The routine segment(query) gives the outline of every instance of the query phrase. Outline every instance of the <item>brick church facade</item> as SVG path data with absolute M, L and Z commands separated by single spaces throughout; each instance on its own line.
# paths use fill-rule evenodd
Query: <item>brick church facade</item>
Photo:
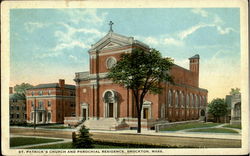
M 131 91 L 122 86 L 115 84 L 110 80 L 106 78 L 106 76 L 110 68 L 119 60 L 122 53 L 130 53 L 135 48 L 140 48 L 146 50 L 150 49 L 148 45 L 136 40 L 132 37 L 128 37 L 115 33 L 111 29 L 106 36 L 105 36 L 92 46 L 88 52 L 90 65 L 89 71 L 76 73 L 74 81 L 76 82 L 76 116 L 75 120 L 83 121 L 86 126 L 92 129 L 122 129 L 126 128 L 131 129 L 137 127 L 137 119 L 135 102 Z M 205 89 L 199 88 L 199 54 L 189 58 L 190 64 L 190 70 L 186 69 L 177 65 L 172 66 L 170 73 L 174 79 L 174 84 L 166 83 L 159 84 L 164 88 L 159 95 L 147 94 L 145 98 L 142 111 L 142 128 L 153 128 L 155 124 L 180 121 L 193 120 L 197 120 L 205 117 L 205 110 L 207 103 L 207 95 L 208 91 Z
M 62 123 L 64 122 L 64 118 L 70 116 L 75 116 L 75 87 L 76 86 L 72 85 L 65 84 L 65 80 L 61 79 L 60 78 L 59 83 L 38 84 L 40 85 L 35 86 L 32 88 L 27 90 L 26 96 L 27 100 L 26 102 L 27 114 L 27 122 L 30 123 L 42 124 L 51 123 Z

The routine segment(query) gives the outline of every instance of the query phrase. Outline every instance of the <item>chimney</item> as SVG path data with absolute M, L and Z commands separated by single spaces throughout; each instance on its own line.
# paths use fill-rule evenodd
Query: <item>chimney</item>
M 64 88 L 65 84 L 65 80 L 63 79 L 59 79 L 59 87 Z
M 13 94 L 13 87 L 9 87 L 9 94 Z

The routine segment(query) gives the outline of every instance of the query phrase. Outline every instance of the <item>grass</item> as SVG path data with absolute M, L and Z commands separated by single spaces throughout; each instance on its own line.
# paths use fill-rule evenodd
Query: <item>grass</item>
M 52 127 L 48 126 L 44 126 L 41 128 L 52 129 L 71 129 L 71 127 L 61 126 L 50 126 Z
M 42 138 L 26 137 L 12 137 L 14 138 L 10 138 L 10 147 L 22 146 L 27 145 L 39 144 L 44 143 L 48 143 L 52 142 L 63 141 L 62 139 L 50 139 Z
M 198 129 L 188 130 L 188 132 L 204 132 L 219 133 L 238 133 L 238 132 L 232 129 L 220 128 L 209 128 L 205 129 Z
M 175 131 L 187 129 L 196 128 L 212 127 L 219 125 L 221 124 L 219 123 L 206 123 L 196 122 L 198 123 L 193 123 L 179 124 L 173 125 L 170 127 L 165 128 L 159 131 Z
M 115 143 L 109 142 L 95 141 L 93 149 L 108 149 L 125 148 L 177 148 L 180 146 L 169 146 L 151 145 L 139 144 L 121 143 Z M 30 149 L 77 149 L 73 147 L 72 142 L 67 142 L 69 143 L 64 143 L 48 145 L 45 145 L 33 147 L 27 148 Z M 184 148 L 186 147 L 182 147 L 180 148 Z
M 241 129 L 241 124 L 228 124 L 222 127 L 232 128 Z

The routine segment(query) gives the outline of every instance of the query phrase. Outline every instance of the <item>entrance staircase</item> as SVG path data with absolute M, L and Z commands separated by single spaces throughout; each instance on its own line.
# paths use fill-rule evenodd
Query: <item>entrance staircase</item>
M 80 128 L 83 124 L 88 128 L 92 130 L 112 130 L 125 129 L 130 127 L 123 121 L 125 120 L 117 120 L 114 118 L 104 118 L 102 119 L 90 119 L 85 121 L 76 128 Z

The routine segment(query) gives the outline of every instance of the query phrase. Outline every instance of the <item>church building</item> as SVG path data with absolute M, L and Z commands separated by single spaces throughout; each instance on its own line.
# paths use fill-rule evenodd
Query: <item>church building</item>
M 89 71 L 81 72 L 75 74 L 76 90 L 76 119 L 84 123 L 89 129 L 107 129 L 111 130 L 122 129 L 133 129 L 137 127 L 137 115 L 134 97 L 131 90 L 129 90 L 124 87 L 114 83 L 106 77 L 109 70 L 120 58 L 121 54 L 126 53 L 131 53 L 133 49 L 138 48 L 148 51 L 150 47 L 142 42 L 136 40 L 132 37 L 127 37 L 113 32 L 111 23 L 109 32 L 89 49 Z M 143 107 L 141 114 L 142 120 L 141 119 L 142 128 L 153 129 L 156 124 L 171 122 L 203 119 L 205 116 L 205 110 L 207 103 L 207 95 L 208 91 L 205 89 L 199 88 L 199 64 L 200 58 L 198 54 L 197 54 L 189 58 L 190 66 L 188 70 L 175 64 L 170 71 L 169 71 L 174 80 L 174 84 L 168 83 L 166 82 L 162 84 L 163 88 L 162 92 L 156 95 L 148 93 L 145 97 Z

